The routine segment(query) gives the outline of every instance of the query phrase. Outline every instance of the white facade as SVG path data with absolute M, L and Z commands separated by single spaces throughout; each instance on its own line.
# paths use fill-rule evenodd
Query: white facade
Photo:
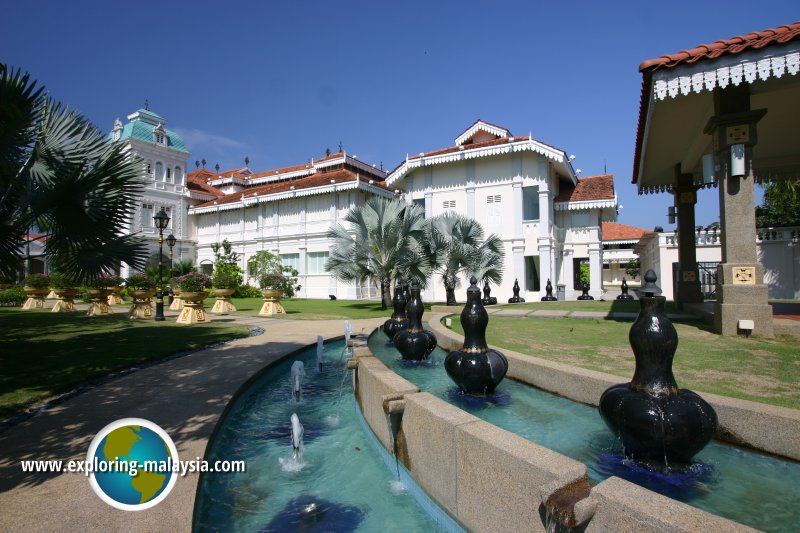
M 188 206 L 198 201 L 189 197 L 186 180 L 186 171 L 189 154 L 178 135 L 164 128 L 166 120 L 145 108 L 128 115 L 129 122 L 123 126 L 118 118 L 111 133 L 111 141 L 124 143 L 123 152 L 138 155 L 146 168 L 147 183 L 142 197 L 138 200 L 127 233 L 139 233 L 147 239 L 150 257 L 159 253 L 158 239 L 159 233 L 154 224 L 153 217 L 163 207 L 170 217 L 169 225 L 164 231 L 164 239 L 171 233 L 178 239 L 173 249 L 174 262 L 195 259 L 195 246 L 194 233 L 187 215 Z M 169 261 L 166 242 L 163 247 L 165 265 Z M 126 265 L 122 265 L 122 276 L 130 274 Z
M 327 233 L 333 225 L 341 222 L 348 211 L 376 195 L 392 199 L 395 194 L 381 185 L 386 174 L 341 152 L 309 164 L 298 172 L 295 168 L 255 173 L 246 170 L 247 178 L 216 177 L 208 183 L 222 187 L 238 186 L 232 193 L 190 209 L 189 214 L 197 230 L 197 265 L 209 273 L 215 260 L 211 246 L 226 239 L 232 244 L 232 250 L 240 255 L 241 266 L 251 286 L 259 284 L 247 270 L 247 262 L 257 251 L 264 250 L 280 255 L 284 264 L 294 267 L 299 273 L 300 290 L 296 297 L 328 299 L 331 295 L 343 299 L 372 298 L 379 294 L 376 287 L 361 287 L 339 282 L 324 269 L 332 245 Z
M 479 221 L 487 234 L 495 233 L 504 242 L 505 254 L 503 282 L 500 287 L 492 287 L 492 294 L 502 303 L 513 295 L 512 287 L 517 279 L 521 288 L 520 295 L 528 301 L 538 301 L 545 293 L 546 282 L 550 278 L 555 295 L 558 284 L 565 284 L 567 300 L 575 296 L 574 279 L 580 260 L 589 261 L 591 276 L 590 294 L 596 297 L 602 296 L 602 252 L 600 225 L 602 220 L 614 220 L 616 216 L 616 201 L 611 175 L 578 180 L 566 153 L 528 137 L 512 137 L 507 130 L 478 120 L 456 139 L 456 147 L 407 158 L 387 179 L 387 185 L 404 189 L 406 201 L 424 205 L 426 218 L 452 210 Z M 429 301 L 445 301 L 445 291 L 441 279 L 433 279 L 424 296 Z M 593 179 L 606 181 L 606 195 L 570 194 L 576 191 L 589 190 Z M 467 279 L 462 279 L 456 296 L 462 301 Z
M 768 286 L 770 299 L 800 299 L 800 227 L 787 227 L 785 228 L 762 228 L 757 230 L 757 245 L 758 261 L 764 269 L 764 283 Z M 673 264 L 678 264 L 678 239 L 675 232 L 650 233 L 641 239 L 635 250 L 641 260 L 641 273 L 653 268 L 658 276 L 658 283 L 667 299 L 674 300 Z M 700 283 L 710 288 L 705 291 L 708 298 L 709 290 L 713 290 L 713 264 L 721 263 L 721 243 L 717 230 L 697 232 L 695 236 L 698 263 L 709 263 L 708 267 L 711 271 L 700 268 Z

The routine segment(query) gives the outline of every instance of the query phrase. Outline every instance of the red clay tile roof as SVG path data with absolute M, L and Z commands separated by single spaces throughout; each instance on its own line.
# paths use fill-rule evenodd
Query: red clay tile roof
M 612 222 L 602 222 L 602 235 L 603 241 L 628 240 L 635 240 L 637 241 L 643 236 L 651 231 L 640 228 Z
M 594 176 L 589 176 L 579 179 L 576 187 L 572 188 L 562 188 L 559 194 L 555 199 L 555 202 L 575 202 L 608 199 L 613 199 L 615 194 L 613 180 L 613 175 L 609 174 Z
M 717 41 L 712 43 L 699 45 L 694 48 L 644 61 L 640 64 L 639 69 L 643 76 L 636 144 L 635 149 L 632 183 L 638 183 L 639 164 L 644 136 L 645 120 L 649 104 L 652 75 L 656 70 L 675 67 L 683 63 L 693 63 L 707 59 L 714 59 L 727 54 L 737 54 L 750 49 L 759 49 L 770 45 L 785 43 L 800 37 L 800 21 L 790 24 Z
M 785 43 L 800 37 L 800 21 L 794 23 L 730 38 L 716 41 L 712 43 L 699 45 L 694 48 L 662 56 L 642 62 L 639 67 L 640 71 L 653 71 L 663 68 L 671 68 L 683 63 L 692 63 L 706 59 L 713 59 L 726 54 L 737 54 L 749 49 L 759 49 L 774 44 Z
M 187 174 L 187 188 L 191 191 L 195 191 L 200 193 L 218 197 L 225 195 L 222 191 L 206 183 L 207 179 L 213 179 L 218 175 L 213 172 L 204 168 L 202 169 L 198 169 Z
M 525 141 L 529 140 L 529 136 L 517 136 L 515 137 L 499 138 L 499 139 L 464 145 L 463 144 L 464 150 L 468 150 L 502 144 L 512 142 Z M 459 146 L 453 146 L 447 148 L 426 152 L 420 155 L 409 156 L 409 160 L 417 159 L 421 157 L 426 157 L 461 151 Z
M 367 184 L 372 178 L 368 176 L 358 175 L 348 170 L 337 170 L 329 172 L 320 172 L 313 175 L 296 179 L 247 188 L 241 191 L 222 196 L 216 200 L 199 204 L 194 207 L 205 207 L 217 204 L 224 204 L 240 201 L 243 195 L 248 198 L 286 192 L 293 189 L 298 190 L 329 185 L 332 179 L 339 183 L 352 182 L 358 179 Z M 389 190 L 382 181 L 373 180 L 373 186 Z

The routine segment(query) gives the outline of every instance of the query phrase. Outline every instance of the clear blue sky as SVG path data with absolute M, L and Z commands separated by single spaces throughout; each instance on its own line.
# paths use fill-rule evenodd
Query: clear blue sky
M 797 1 L 659 2 L 413 2 L 312 2 L 46 1 L 4 3 L 0 61 L 28 71 L 57 99 L 81 111 L 104 131 L 149 100 L 151 109 L 167 119 L 167 127 L 182 133 L 191 152 L 190 169 L 198 158 L 225 168 L 241 166 L 246 155 L 253 170 L 265 170 L 318 158 L 341 141 L 345 149 L 365 161 L 393 169 L 406 155 L 453 145 L 454 138 L 478 117 L 509 128 L 515 135 L 528 135 L 578 156 L 574 163 L 584 176 L 612 172 L 622 208 L 618 222 L 648 228 L 666 223 L 670 195 L 638 196 L 630 183 L 641 83 L 638 65 L 644 60 L 716 40 L 800 20 Z M 701 193 L 698 225 L 716 221 L 716 189 Z

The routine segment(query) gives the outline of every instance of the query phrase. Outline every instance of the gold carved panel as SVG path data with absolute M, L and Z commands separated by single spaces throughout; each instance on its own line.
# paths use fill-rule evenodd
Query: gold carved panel
M 755 267 L 735 267 L 733 270 L 733 285 L 755 285 Z

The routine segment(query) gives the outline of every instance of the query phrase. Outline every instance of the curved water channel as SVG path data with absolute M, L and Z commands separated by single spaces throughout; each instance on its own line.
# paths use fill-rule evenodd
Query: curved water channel
M 245 460 L 247 469 L 246 473 L 226 474 L 203 474 L 195 505 L 193 531 L 272 532 L 297 531 L 311 532 L 390 531 L 443 531 L 442 527 L 421 510 L 410 493 L 374 452 L 361 426 L 352 391 L 350 372 L 345 370 L 342 355 L 344 341 L 325 344 L 320 372 L 316 371 L 316 348 L 310 348 L 275 365 L 238 395 L 222 420 L 211 445 L 208 460 Z M 304 447 L 301 460 L 293 460 L 290 417 L 295 412 L 304 428 Z M 305 373 L 301 386 L 302 397 L 298 403 L 293 397 L 290 375 L 293 362 L 304 361 Z
M 401 360 L 399 354 L 381 331 L 377 331 L 369 338 L 369 348 L 384 364 L 420 388 L 445 400 L 484 420 L 586 464 L 590 481 L 597 483 L 611 476 L 621 477 L 654 491 L 710 512 L 765 531 L 796 531 L 800 520 L 800 464 L 713 441 L 697 455 L 690 469 L 680 473 L 654 473 L 624 458 L 620 444 L 603 423 L 596 408 L 581 404 L 506 378 L 489 401 L 462 395 L 445 372 L 443 363 L 446 352 L 437 347 L 427 362 L 415 363 Z

